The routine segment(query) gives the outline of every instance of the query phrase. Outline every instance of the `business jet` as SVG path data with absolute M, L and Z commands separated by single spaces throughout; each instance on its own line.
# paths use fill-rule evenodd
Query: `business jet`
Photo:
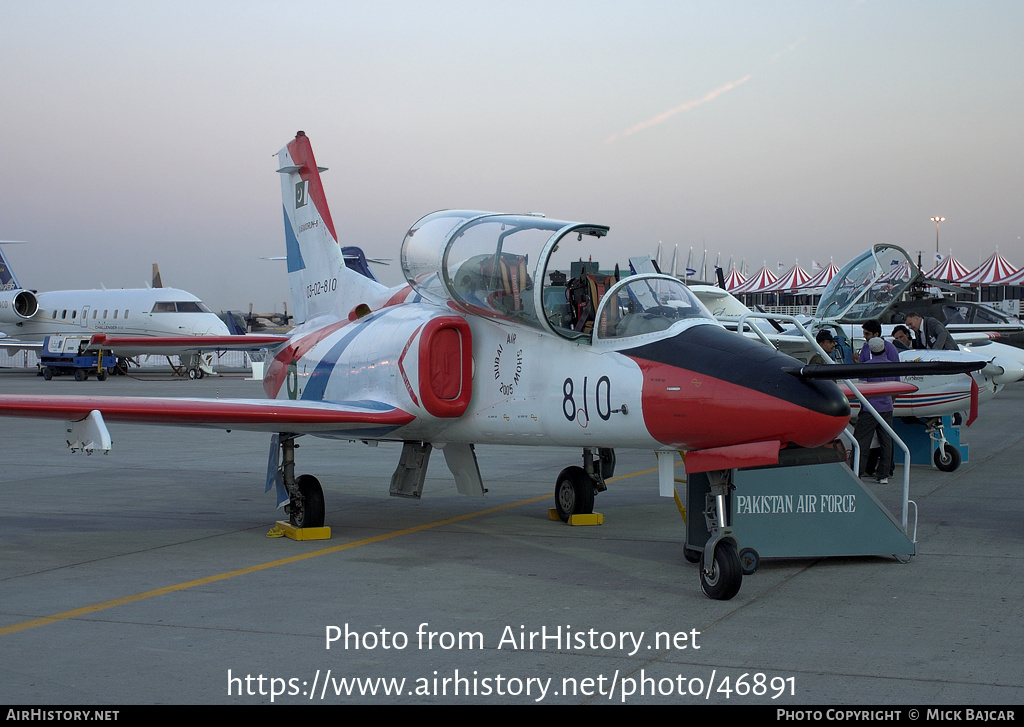
M 195 337 L 229 337 L 228 327 L 200 299 L 184 290 L 171 288 L 68 290 L 39 293 L 22 287 L 0 247 L 0 332 L 8 337 L 0 340 L 0 346 L 12 352 L 23 349 L 39 350 L 44 337 L 55 335 L 123 336 L 137 339 Z M 201 377 L 205 369 L 200 364 L 201 350 L 194 346 L 173 350 L 169 345 L 156 350 L 142 342 L 113 352 L 121 358 L 150 353 L 179 354 L 187 358 L 185 368 L 192 378 Z M 216 350 L 211 340 L 206 342 L 205 351 Z M 159 272 L 154 270 L 155 281 Z

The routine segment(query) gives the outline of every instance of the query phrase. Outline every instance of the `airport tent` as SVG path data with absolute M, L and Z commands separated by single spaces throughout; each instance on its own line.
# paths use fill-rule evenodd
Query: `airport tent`
M 1000 280 L 998 285 L 1024 285 L 1024 268 L 1021 269 L 1011 275 Z
M 773 283 L 757 292 L 775 292 L 794 291 L 806 287 L 806 284 L 812 277 L 802 269 L 797 263 Z
M 926 273 L 926 277 L 936 280 L 951 282 L 956 282 L 971 272 L 950 254 L 937 263 L 936 267 Z
M 802 286 L 806 289 L 824 288 L 839 271 L 839 269 L 831 260 L 830 263 L 816 274 Z
M 956 282 L 963 284 L 980 285 L 1001 284 L 1004 279 L 1016 273 L 1017 269 L 1001 256 L 998 250 L 983 263 Z
M 725 289 L 731 292 L 743 284 L 747 280 L 739 271 L 732 267 L 724 277 Z
M 768 269 L 766 264 L 760 271 L 746 280 L 742 285 L 730 291 L 735 294 L 738 293 L 747 293 L 760 292 L 764 289 L 772 284 L 777 280 L 777 276 Z
M 887 281 L 901 281 L 910 279 L 911 271 L 911 265 L 909 261 L 903 260 L 900 264 L 892 267 L 888 272 L 883 275 L 881 279 Z

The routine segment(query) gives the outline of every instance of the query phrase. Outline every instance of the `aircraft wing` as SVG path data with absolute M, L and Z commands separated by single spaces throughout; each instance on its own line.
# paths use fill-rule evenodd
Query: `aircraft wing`
M 264 335 L 258 334 L 211 336 L 108 336 L 104 334 L 95 334 L 90 341 L 90 348 L 100 348 L 119 356 L 135 356 L 145 354 L 174 355 L 205 352 L 234 350 L 239 351 L 253 351 L 277 346 L 290 340 L 288 335 Z
M 42 342 L 29 342 L 21 341 L 17 339 L 4 337 L 0 339 L 0 348 L 4 349 L 10 356 L 22 350 L 34 351 L 39 352 L 42 348 Z
M 233 430 L 323 434 L 343 436 L 380 438 L 413 421 L 414 415 L 382 402 L 360 401 L 330 403 L 289 400 L 76 396 L 2 395 L 0 399 L 0 416 L 61 419 L 74 422 L 84 420 L 94 410 L 99 411 L 105 420 L 159 425 L 192 426 Z
M 897 381 L 889 381 L 887 382 L 860 382 L 856 383 L 858 391 L 866 397 L 875 397 L 887 395 L 897 395 L 915 393 L 920 389 L 916 385 Z M 840 388 L 849 399 L 854 399 L 855 395 L 851 389 L 843 382 L 837 382 Z
M 957 344 L 987 343 L 991 341 L 998 340 L 1001 336 L 1000 332 L 991 331 L 955 332 L 950 330 L 950 335 Z

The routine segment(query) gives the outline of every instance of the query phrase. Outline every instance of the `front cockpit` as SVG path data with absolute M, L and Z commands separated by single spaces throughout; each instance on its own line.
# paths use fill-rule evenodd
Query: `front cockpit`
M 401 250 L 401 264 L 408 283 L 425 299 L 449 304 L 467 313 L 541 329 L 567 339 L 587 342 L 624 338 L 666 330 L 678 321 L 691 318 L 712 319 L 710 313 L 675 277 L 661 275 L 621 277 L 615 273 L 598 273 L 590 261 L 592 243 L 608 234 L 606 226 L 552 220 L 535 214 L 517 215 L 451 210 L 433 213 L 421 219 L 408 231 Z

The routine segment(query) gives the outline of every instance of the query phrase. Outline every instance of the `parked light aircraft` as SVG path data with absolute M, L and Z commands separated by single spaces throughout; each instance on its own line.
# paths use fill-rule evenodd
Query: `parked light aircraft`
M 804 378 L 782 371 L 799 363 L 778 351 L 725 330 L 683 284 L 669 275 L 641 274 L 613 282 L 602 292 L 593 278 L 565 285 L 570 262 L 590 255 L 586 245 L 610 232 L 606 226 L 555 220 L 533 214 L 503 214 L 458 210 L 435 212 L 415 222 L 404 237 L 400 260 L 408 284 L 390 289 L 346 267 L 309 139 L 301 132 L 279 152 L 289 278 L 297 327 L 272 353 L 263 385 L 271 400 L 73 396 L 0 396 L 0 415 L 66 419 L 72 447 L 108 449 L 110 440 L 104 420 L 261 431 L 272 433 L 267 487 L 275 486 L 292 522 L 302 528 L 325 523 L 324 493 L 316 477 L 296 474 L 295 439 L 304 434 L 350 441 L 394 440 L 405 444 L 391 483 L 392 495 L 420 497 L 432 448 L 441 449 L 461 493 L 480 496 L 485 492 L 474 449 L 478 444 L 561 445 L 582 451 L 582 465 L 567 466 L 555 480 L 555 507 L 562 519 L 590 511 L 614 469 L 614 447 L 645 448 L 657 453 L 661 494 L 672 495 L 674 459 L 685 449 L 687 473 L 708 472 L 721 514 L 703 551 L 700 573 L 701 589 L 712 598 L 729 599 L 740 589 L 741 569 L 725 506 L 732 468 L 777 463 L 782 448 L 829 446 L 846 426 L 851 412 L 845 395 L 833 381 Z
M 1015 348 L 994 343 L 960 351 L 906 350 L 900 352 L 901 362 L 981 362 L 984 367 L 970 373 L 922 376 L 907 372 L 901 379 L 916 385 L 917 390 L 899 395 L 894 402 L 894 416 L 921 420 L 938 444 L 934 459 L 936 466 L 947 471 L 955 470 L 960 463 L 959 452 L 945 441 L 941 416 L 965 413 L 969 425 L 977 415 L 979 405 L 989 400 L 1005 385 L 1024 378 L 1024 368 Z M 823 292 L 814 318 L 807 322 L 810 330 L 829 328 L 837 338 L 836 361 L 853 363 L 852 350 L 859 350 L 863 340 L 858 338 L 863 323 L 881 316 L 903 297 L 913 281 L 888 279 L 887 273 L 902 263 L 913 264 L 906 252 L 897 246 L 879 244 L 851 260 L 832 280 Z M 689 286 L 722 323 L 738 326 L 751 311 L 728 292 L 714 286 Z M 815 352 L 808 340 L 792 331 L 773 331 L 762 328 L 752 335 L 762 336 L 788 355 L 806 360 Z M 955 333 L 953 337 L 967 343 L 987 339 L 982 333 Z M 851 403 L 856 417 L 860 405 L 854 399 Z M 892 325 L 882 330 L 891 336 Z

